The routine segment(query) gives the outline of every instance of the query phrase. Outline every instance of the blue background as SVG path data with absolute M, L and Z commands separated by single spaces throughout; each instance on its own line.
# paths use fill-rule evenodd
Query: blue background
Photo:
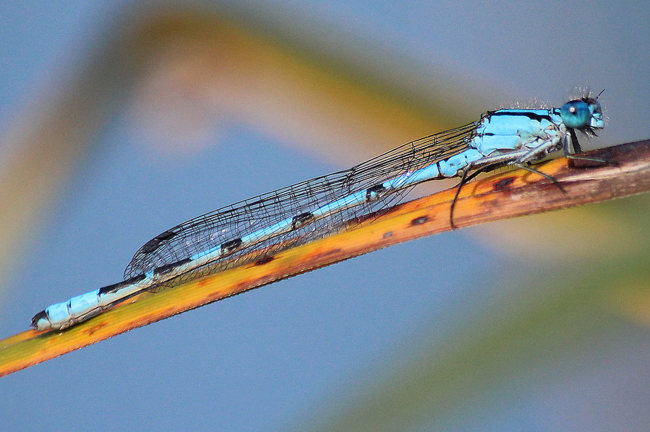
M 327 423 L 348 409 L 351 402 L 377 392 L 401 370 L 446 352 L 460 328 L 472 333 L 472 319 L 526 292 L 526 282 L 515 286 L 499 282 L 544 278 L 549 263 L 517 258 L 492 247 L 479 228 L 414 241 L 351 260 L 222 301 L 122 335 L 0 379 L 0 430 L 303 430 Z M 569 1 L 529 2 L 390 2 L 269 0 L 243 2 L 236 6 L 215 3 L 215 8 L 235 9 L 349 56 L 371 52 L 387 61 L 409 62 L 423 74 L 444 74 L 466 83 L 495 104 L 538 98 L 560 104 L 573 86 L 590 85 L 594 91 L 606 90 L 602 97 L 609 126 L 590 146 L 607 145 L 649 137 L 647 72 L 650 68 L 650 13 L 646 2 Z M 244 123 L 233 123 L 217 132 L 219 145 L 203 147 L 187 157 L 168 157 L 140 144 L 129 109 L 117 109 L 107 126 L 98 131 L 98 143 L 21 248 L 19 264 L 3 283 L 0 324 L 2 338 L 24 330 L 33 314 L 49 304 L 122 279 L 122 270 L 136 249 L 154 235 L 182 221 L 232 202 L 351 165 L 359 160 L 331 160 L 279 140 L 276 135 Z M 622 338 L 614 331 L 600 339 L 606 350 L 566 352 L 574 367 L 553 369 L 552 363 L 523 376 L 511 376 L 456 403 L 435 418 L 416 419 L 401 428 L 411 430 L 614 430 L 641 430 L 647 425 L 650 375 L 645 361 L 650 353 L 647 329 L 637 328 Z M 26 106 L 44 93 L 43 88 L 66 79 L 69 67 L 83 60 L 118 17 L 129 14 L 133 4 L 127 1 L 0 2 L 0 129 L 7 132 Z M 478 107 L 472 118 L 495 106 Z

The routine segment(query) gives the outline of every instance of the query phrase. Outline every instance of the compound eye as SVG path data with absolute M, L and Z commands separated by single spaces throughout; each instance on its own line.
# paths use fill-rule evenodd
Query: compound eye
M 565 103 L 562 107 L 560 113 L 563 122 L 567 127 L 581 129 L 589 126 L 592 114 L 587 103 L 581 100 L 576 100 Z

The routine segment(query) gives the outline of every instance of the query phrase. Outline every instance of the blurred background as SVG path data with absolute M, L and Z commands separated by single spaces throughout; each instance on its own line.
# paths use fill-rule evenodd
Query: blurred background
M 0 2 L 0 338 L 26 330 L 32 315 L 52 303 L 118 281 L 133 253 L 147 240 L 182 221 L 245 198 L 352 165 L 408 141 L 477 119 L 484 111 L 511 105 L 558 105 L 587 91 L 600 92 L 608 123 L 598 138 L 581 141 L 586 149 L 649 138 L 647 72 L 650 68 L 650 11 L 644 1 L 555 1 L 539 2 L 375 1 L 247 0 L 237 2 L 203 1 L 42 1 Z M 0 379 L 0 430 L 103 430 L 425 431 L 541 431 L 646 430 L 650 420 L 650 221 L 647 195 L 622 200 L 482 226 L 400 245 L 240 295 L 128 333 Z M 451 184 L 421 186 L 416 193 L 426 194 Z

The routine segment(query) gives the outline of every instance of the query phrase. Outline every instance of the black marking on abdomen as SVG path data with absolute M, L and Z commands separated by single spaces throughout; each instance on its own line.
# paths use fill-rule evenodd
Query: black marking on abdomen
M 141 274 L 118 283 L 107 286 L 100 288 L 98 294 L 101 295 L 114 292 L 122 288 L 139 282 L 145 279 L 147 277 L 143 274 Z
M 292 219 L 291 226 L 291 230 L 295 230 L 301 227 L 307 223 L 314 218 L 313 214 L 310 212 L 305 212 L 293 217 Z
M 242 244 L 242 240 L 241 238 L 237 238 L 230 241 L 226 242 L 221 245 L 221 249 L 222 253 L 227 254 L 231 253 L 237 250 Z
M 386 188 L 382 185 L 384 184 L 380 184 L 371 187 L 366 190 L 366 201 L 372 201 L 377 199 L 380 197 L 381 193 L 385 192 Z
M 171 271 L 175 268 L 188 263 L 192 261 L 190 258 L 185 258 L 185 259 L 161 266 L 154 269 L 154 275 L 159 275 L 170 272 Z
M 39 320 L 44 319 L 50 320 L 45 310 L 44 310 L 39 312 L 32 318 L 31 322 L 31 326 L 34 327 L 36 327 Z

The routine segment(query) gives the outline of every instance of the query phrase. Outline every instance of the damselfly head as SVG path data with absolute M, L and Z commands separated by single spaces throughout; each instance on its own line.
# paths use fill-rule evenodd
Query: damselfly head
M 560 114 L 563 122 L 567 127 L 577 129 L 587 133 L 593 133 L 595 129 L 600 129 L 604 128 L 604 117 L 602 112 L 602 108 L 598 100 L 598 96 L 594 98 L 589 96 L 570 101 L 564 104 L 560 110 Z

